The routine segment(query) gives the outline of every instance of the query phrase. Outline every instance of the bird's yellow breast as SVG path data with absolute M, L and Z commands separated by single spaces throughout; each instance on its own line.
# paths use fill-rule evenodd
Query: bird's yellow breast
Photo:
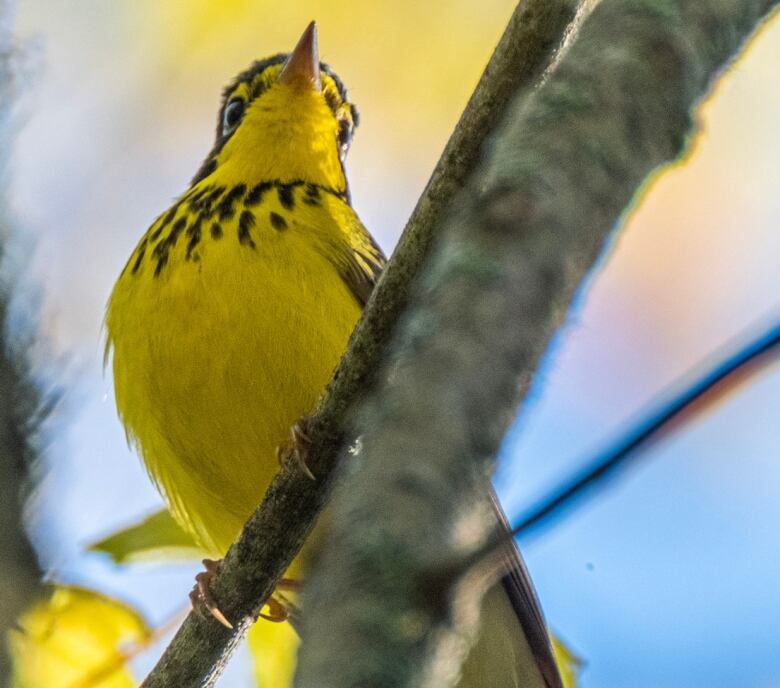
M 260 500 L 279 466 L 274 452 L 296 420 L 312 411 L 344 348 L 361 308 L 339 272 L 340 253 L 348 249 L 349 227 L 361 227 L 352 209 L 336 194 L 307 183 L 220 186 L 206 179 L 188 192 L 150 228 L 131 257 L 113 291 L 106 315 L 107 343 L 112 350 L 117 406 L 130 438 L 137 444 L 148 470 L 166 498 L 176 518 L 212 553 L 222 556 Z

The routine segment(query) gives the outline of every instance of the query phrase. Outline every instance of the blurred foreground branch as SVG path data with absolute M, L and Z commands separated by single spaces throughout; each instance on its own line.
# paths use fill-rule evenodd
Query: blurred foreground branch
M 249 520 L 236 544 L 230 549 L 212 588 L 222 610 L 236 627 L 230 632 L 213 620 L 191 613 L 143 685 L 147 688 L 182 687 L 212 685 L 276 583 L 302 545 L 329 494 L 331 479 L 347 429 L 350 409 L 371 384 L 398 317 L 407 304 L 412 281 L 428 253 L 441 218 L 480 160 L 483 141 L 502 119 L 513 96 L 535 84 L 554 57 L 576 12 L 578 0 L 526 0 L 514 13 L 431 178 L 370 301 L 308 430 L 313 440 L 306 461 L 319 480 L 312 482 L 295 471 L 282 471 L 270 487 L 261 506 Z
M 452 205 L 431 258 L 380 379 L 360 415 L 361 447 L 348 474 L 335 490 L 329 542 L 306 590 L 297 686 L 304 688 L 450 686 L 464 656 L 467 636 L 458 625 L 460 599 L 469 600 L 457 574 L 444 578 L 442 572 L 491 536 L 491 523 L 479 514 L 500 440 L 571 300 L 649 174 L 681 155 L 693 128 L 692 110 L 777 0 L 603 0 L 582 27 L 572 47 L 539 90 L 513 103 L 479 170 Z
M 23 488 L 27 487 L 28 470 L 32 464 L 35 453 L 32 437 L 36 429 L 40 403 L 20 342 L 11 340 L 7 320 L 11 286 L 7 256 L 7 246 L 10 233 L 6 198 L 3 194 L 0 198 L 0 686 L 8 685 L 10 678 L 10 663 L 6 649 L 7 633 L 23 610 L 27 608 L 37 594 L 40 573 L 35 555 L 25 533 L 23 522 Z M 0 182 L 3 189 L 7 188 L 7 162 L 10 156 L 11 141 L 10 130 L 11 107 L 15 99 L 15 66 L 17 51 L 12 39 L 10 27 L 10 7 L 8 2 L 0 0 Z

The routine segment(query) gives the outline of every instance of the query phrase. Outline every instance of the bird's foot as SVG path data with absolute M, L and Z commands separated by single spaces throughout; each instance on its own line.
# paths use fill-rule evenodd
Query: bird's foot
M 217 621 L 227 628 L 233 629 L 233 625 L 229 622 L 219 608 L 217 603 L 210 589 L 211 580 L 218 571 L 221 564 L 221 560 L 204 559 L 202 562 L 206 570 L 195 575 L 195 585 L 189 595 L 190 601 L 193 609 L 201 614 L 204 607 Z
M 300 610 L 294 603 L 278 591 L 288 591 L 294 593 L 298 593 L 301 588 L 301 581 L 290 578 L 283 578 L 278 581 L 276 588 L 276 592 L 266 601 L 265 605 L 267 612 L 259 614 L 259 617 L 272 622 L 280 622 L 289 621 L 293 627 L 297 629 L 297 623 L 300 619 Z
M 265 606 L 268 610 L 259 614 L 260 618 L 276 623 L 287 621 L 298 633 L 300 630 L 300 611 L 299 607 L 286 597 L 277 592 L 266 601 Z M 295 587 L 289 588 L 297 591 L 299 586 L 296 583 Z M 281 585 L 277 587 L 287 587 Z
M 302 581 L 291 578 L 281 578 L 277 584 L 277 588 L 282 590 L 286 590 L 292 592 L 299 592 L 302 586 Z
M 286 466 L 292 461 L 300 471 L 312 480 L 316 479 L 306 463 L 309 445 L 311 441 L 308 431 L 309 418 L 303 417 L 294 423 L 290 430 L 290 437 L 277 448 L 277 457 L 281 465 Z
M 259 617 L 275 623 L 280 623 L 288 620 L 289 616 L 289 612 L 284 603 L 285 599 L 279 599 L 272 595 L 265 603 L 265 607 L 267 608 L 267 612 L 260 612 Z

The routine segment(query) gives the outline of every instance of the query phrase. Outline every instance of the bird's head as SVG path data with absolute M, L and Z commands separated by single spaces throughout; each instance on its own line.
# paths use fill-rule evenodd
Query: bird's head
M 258 62 L 237 76 L 225 90 L 218 118 L 215 144 L 193 181 L 193 185 L 212 176 L 220 183 L 247 184 L 278 180 L 284 182 L 303 181 L 321 185 L 348 198 L 348 189 L 343 163 L 359 116 L 355 106 L 349 102 L 342 82 L 327 66 L 319 61 L 316 25 L 311 22 L 291 54 L 280 54 Z

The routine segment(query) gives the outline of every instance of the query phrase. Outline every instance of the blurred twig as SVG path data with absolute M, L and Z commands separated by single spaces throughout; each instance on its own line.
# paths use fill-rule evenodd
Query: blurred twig
M 669 395 L 650 412 L 640 415 L 641 420 L 631 424 L 629 432 L 595 457 L 583 462 L 585 468 L 556 488 L 530 508 L 509 531 L 499 530 L 479 548 L 465 558 L 458 557 L 444 567 L 456 575 L 465 570 L 478 566 L 501 550 L 511 538 L 524 536 L 549 523 L 552 519 L 577 506 L 578 502 L 591 496 L 621 469 L 641 456 L 641 451 L 684 424 L 694 416 L 705 411 L 780 356 L 780 322 L 713 366 L 702 366 L 706 371 L 689 383 L 676 385 L 680 391 Z
M 586 462 L 584 469 L 529 510 L 513 529 L 512 534 L 516 536 L 528 534 L 573 506 L 614 475 L 617 470 L 626 466 L 627 462 L 638 458 L 640 451 L 692 416 L 701 412 L 766 365 L 774 361 L 780 353 L 780 322 L 760 336 L 710 369 L 694 382 L 659 406 L 638 423 L 631 426 L 631 431 L 594 459 Z
M 693 127 L 692 110 L 777 0 L 602 0 L 581 28 L 568 52 L 542 86 L 510 107 L 506 122 L 494 135 L 480 169 L 449 210 L 410 312 L 406 314 L 376 389 L 362 406 L 360 455 L 334 491 L 328 541 L 305 591 L 297 687 L 303 688 L 450 686 L 464 653 L 457 601 L 465 599 L 458 576 L 442 577 L 441 566 L 492 534 L 492 524 L 479 513 L 501 437 L 585 274 L 599 256 L 618 221 L 649 174 L 682 154 Z M 464 530 L 470 541 L 458 541 Z
M 27 487 L 28 472 L 36 453 L 33 439 L 40 416 L 40 398 L 32 379 L 21 341 L 13 340 L 9 331 L 7 319 L 12 284 L 6 253 L 9 236 L 9 215 L 5 197 L 0 196 L 0 685 L 5 685 L 10 676 L 10 663 L 6 653 L 6 635 L 20 614 L 37 595 L 40 573 L 36 558 L 27 538 L 23 522 L 23 488 Z M 16 49 L 10 30 L 10 1 L 0 0 L 0 178 L 3 190 L 7 188 L 7 171 L 5 167 L 10 156 L 11 141 L 10 130 L 11 107 L 14 101 Z
M 412 282 L 428 253 L 443 215 L 481 159 L 481 145 L 506 112 L 507 105 L 517 93 L 534 85 L 552 60 L 576 11 L 578 0 L 525 0 L 514 14 L 456 128 L 353 335 L 348 348 L 308 430 L 313 440 L 306 461 L 319 480 L 312 482 L 295 471 L 284 471 L 274 480 L 263 501 L 228 554 L 212 588 L 225 615 L 234 622 L 235 630 L 231 632 L 212 620 L 191 613 L 143 685 L 147 688 L 182 687 L 212 685 L 266 598 L 303 543 L 329 493 L 330 482 L 347 427 L 349 411 L 371 383 L 400 313 L 407 306 Z

